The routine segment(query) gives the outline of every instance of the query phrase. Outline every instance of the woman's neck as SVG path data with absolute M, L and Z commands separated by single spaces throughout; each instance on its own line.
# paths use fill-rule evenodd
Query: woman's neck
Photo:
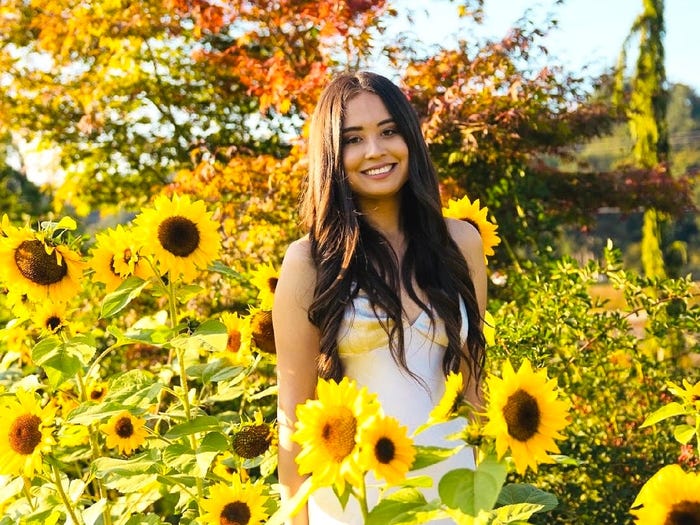
M 379 200 L 373 201 L 367 200 L 359 203 L 360 210 L 366 221 L 375 229 L 390 240 L 403 238 L 403 233 L 401 229 L 400 213 L 400 203 L 395 201 Z

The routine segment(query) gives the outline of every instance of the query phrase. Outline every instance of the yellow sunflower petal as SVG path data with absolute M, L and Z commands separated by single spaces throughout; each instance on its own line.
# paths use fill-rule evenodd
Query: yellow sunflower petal
M 554 440 L 564 437 L 559 433 L 568 425 L 568 402 L 558 399 L 556 381 L 547 379 L 546 370 L 534 371 L 529 361 L 525 358 L 516 374 L 509 360 L 504 361 L 502 372 L 502 379 L 492 376 L 486 380 L 488 402 L 487 415 L 488 421 L 484 428 L 484 435 L 495 437 L 498 457 L 503 457 L 509 448 L 518 473 L 524 473 L 529 467 L 536 472 L 538 464 L 552 462 L 549 453 L 557 453 L 559 450 Z
M 143 211 L 135 220 L 137 236 L 146 254 L 152 257 L 162 274 L 168 274 L 171 279 L 183 278 L 186 282 L 190 282 L 196 278 L 198 271 L 204 269 L 217 258 L 221 248 L 221 239 L 218 229 L 219 225 L 211 217 L 203 201 L 191 202 L 189 196 L 174 195 L 172 199 L 162 195 L 157 197 L 152 208 Z
M 234 475 L 229 482 L 216 484 L 210 488 L 208 498 L 200 502 L 200 506 L 203 512 L 201 519 L 205 525 L 232 525 L 236 524 L 255 525 L 261 525 L 267 517 L 266 505 L 268 497 L 263 493 L 264 489 L 262 484 L 248 482 L 242 483 L 239 476 Z
M 106 434 L 106 444 L 108 448 L 117 448 L 120 453 L 129 455 L 144 443 L 147 435 L 147 431 L 145 427 L 145 420 L 134 416 L 127 411 L 121 413 L 111 417 L 108 423 L 100 425 L 100 430 Z
M 500 244 L 501 240 L 496 231 L 498 227 L 496 224 L 488 220 L 488 207 L 480 208 L 480 201 L 478 198 L 472 203 L 466 195 L 459 200 L 449 199 L 447 207 L 443 208 L 443 216 L 465 221 L 471 223 L 479 232 L 482 238 L 483 247 L 485 256 L 487 257 L 495 254 L 494 247 Z
M 371 423 L 362 428 L 359 439 L 361 448 L 361 459 L 363 470 L 372 470 L 378 478 L 383 478 L 390 484 L 396 485 L 405 480 L 406 476 L 412 465 L 415 458 L 416 452 L 413 442 L 407 435 L 407 428 L 403 426 L 394 418 L 379 416 Z
M 79 254 L 64 245 L 50 246 L 42 234 L 26 228 L 10 230 L 8 236 L 0 238 L 0 279 L 4 281 L 8 287 L 28 296 L 33 301 L 39 302 L 49 299 L 55 301 L 66 301 L 78 294 L 81 288 L 80 280 L 84 266 Z
M 42 470 L 42 455 L 50 451 L 55 442 L 52 436 L 52 427 L 56 410 L 52 403 L 42 408 L 34 393 L 18 390 L 15 397 L 5 401 L 0 408 L 0 420 L 4 421 L 0 428 L 0 474 L 21 475 L 31 478 L 35 472 Z
M 686 473 L 678 464 L 663 467 L 647 481 L 640 491 L 632 505 L 631 513 L 635 516 L 636 525 L 676 524 L 685 523 L 700 523 L 700 475 L 696 473 Z

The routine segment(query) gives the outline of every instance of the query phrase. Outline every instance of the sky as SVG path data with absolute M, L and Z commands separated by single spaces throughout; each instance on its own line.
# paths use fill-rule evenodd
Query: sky
M 549 49 L 551 61 L 574 73 L 589 73 L 592 77 L 616 64 L 619 53 L 635 19 L 642 11 L 642 0 L 564 0 L 563 5 L 556 6 L 554 0 L 484 0 L 484 24 L 478 28 L 475 23 L 459 19 L 456 14 L 459 1 L 437 0 L 394 0 L 393 4 L 402 12 L 407 8 L 414 12 L 414 24 L 399 24 L 394 30 L 411 30 L 426 44 L 446 43 L 458 32 L 463 38 L 473 33 L 481 37 L 502 38 L 509 28 L 529 10 L 528 18 L 543 27 L 547 12 L 552 11 L 560 24 L 541 43 Z M 687 84 L 700 95 L 700 0 L 665 0 L 665 15 L 666 35 L 664 43 L 666 58 L 666 75 L 669 82 Z M 633 57 L 634 45 L 629 51 Z

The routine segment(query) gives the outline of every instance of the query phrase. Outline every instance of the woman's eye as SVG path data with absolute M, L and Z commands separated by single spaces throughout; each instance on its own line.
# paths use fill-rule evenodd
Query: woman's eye
M 397 129 L 393 128 L 390 128 L 383 131 L 383 135 L 388 136 L 390 136 L 395 135 L 399 133 Z
M 360 138 L 356 136 L 348 136 L 343 138 L 343 144 L 354 144 L 359 142 L 360 140 Z

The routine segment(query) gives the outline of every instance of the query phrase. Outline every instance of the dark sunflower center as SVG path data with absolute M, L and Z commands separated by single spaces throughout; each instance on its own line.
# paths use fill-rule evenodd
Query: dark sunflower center
M 133 435 L 134 429 L 133 424 L 130 418 L 126 417 L 121 417 L 115 425 L 115 431 L 119 437 L 125 439 L 129 438 Z
M 62 322 L 60 317 L 58 316 L 52 315 L 46 319 L 46 323 L 45 324 L 48 329 L 52 331 L 56 330 L 61 326 Z
M 278 278 L 276 277 L 272 277 L 268 279 L 268 287 L 270 291 L 274 294 L 276 290 L 276 287 L 278 283 Z
M 251 459 L 261 455 L 267 451 L 271 442 L 270 430 L 267 424 L 261 424 L 244 427 L 233 437 L 233 448 L 236 453 L 242 457 L 247 459 Z
M 276 350 L 274 338 L 274 329 L 272 321 L 272 315 L 270 311 L 265 310 L 261 310 L 254 315 L 251 322 L 253 339 L 257 347 L 264 352 L 274 354 Z
M 222 510 L 219 517 L 219 525 L 246 525 L 250 522 L 251 514 L 250 509 L 246 503 L 240 501 L 236 501 L 231 503 L 227 503 Z
M 380 463 L 384 464 L 388 464 L 394 459 L 395 455 L 395 446 L 392 440 L 386 437 L 382 437 L 376 442 L 375 447 L 375 456 Z
M 241 343 L 241 335 L 240 331 L 236 330 L 232 330 L 228 333 L 227 350 L 234 353 L 239 351 Z
M 510 436 L 519 441 L 525 442 L 534 436 L 538 431 L 540 423 L 540 410 L 536 399 L 528 393 L 520 389 L 509 397 L 503 409 L 503 414 L 508 428 L 508 432 Z
M 46 286 L 60 282 L 67 275 L 68 269 L 64 259 L 58 264 L 55 253 L 50 254 L 46 253 L 45 245 L 40 240 L 28 240 L 23 242 L 16 248 L 14 256 L 16 265 L 22 275 L 29 280 L 36 284 Z
M 90 391 L 90 398 L 93 400 L 100 400 L 105 392 L 104 388 L 95 388 Z
M 700 501 L 683 501 L 674 505 L 668 515 L 663 525 L 700 525 Z
M 174 216 L 168 218 L 161 222 L 158 228 L 158 240 L 164 249 L 179 257 L 187 257 L 198 248 L 200 241 L 200 235 L 196 224 L 187 218 L 179 216 Z
M 128 264 L 131 261 L 133 254 L 132 250 L 130 248 L 126 248 L 123 252 L 122 257 L 123 262 Z
M 110 263 L 110 269 L 113 275 L 119 276 L 119 274 L 116 269 L 115 264 L 115 262 L 116 256 L 112 256 Z
M 37 416 L 32 414 L 23 414 L 15 419 L 12 424 L 8 435 L 10 447 L 17 453 L 23 455 L 29 455 L 33 453 L 36 447 L 40 443 L 42 435 L 39 427 L 41 423 L 41 419 Z
M 327 449 L 330 454 L 336 462 L 340 462 L 348 456 L 352 451 L 355 445 L 356 419 L 350 410 L 346 408 L 341 408 L 336 415 L 328 417 L 322 429 L 322 438 Z

